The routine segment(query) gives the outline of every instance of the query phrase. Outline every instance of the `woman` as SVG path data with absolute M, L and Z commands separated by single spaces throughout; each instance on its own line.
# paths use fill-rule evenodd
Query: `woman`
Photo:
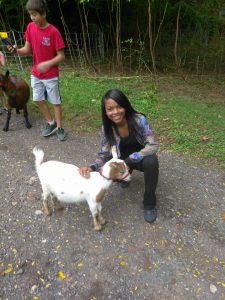
M 101 146 L 98 158 L 95 163 L 88 167 L 84 167 L 80 169 L 80 174 L 83 176 L 87 176 L 90 171 L 98 171 L 104 163 L 114 156 L 124 160 L 131 171 L 134 169 L 144 172 L 145 189 L 143 202 L 144 208 L 144 219 L 148 222 L 153 222 L 157 219 L 156 202 L 156 197 L 155 193 L 157 184 L 159 171 L 158 160 L 156 153 L 158 149 L 158 145 L 154 140 L 153 132 L 144 114 L 137 112 L 132 106 L 128 99 L 120 90 L 112 89 L 107 92 L 103 97 L 101 106 L 102 110 L 102 120 L 103 124 L 102 129 L 102 133 L 100 146 Z

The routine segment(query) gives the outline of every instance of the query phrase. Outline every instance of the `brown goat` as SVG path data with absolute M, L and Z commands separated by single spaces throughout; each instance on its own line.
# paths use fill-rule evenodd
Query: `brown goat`
M 30 95 L 30 90 L 29 86 L 25 80 L 20 77 L 16 76 L 9 76 L 9 71 L 7 70 L 5 75 L 4 75 L 0 73 L 0 87 L 4 92 L 6 95 L 8 99 L 7 100 L 8 112 L 6 122 L 3 131 L 8 131 L 9 127 L 9 120 L 10 122 L 12 108 L 16 108 L 16 113 L 19 114 L 19 109 L 23 109 L 25 121 L 25 124 L 27 128 L 31 128 L 32 126 L 28 120 L 27 103 L 29 99 Z

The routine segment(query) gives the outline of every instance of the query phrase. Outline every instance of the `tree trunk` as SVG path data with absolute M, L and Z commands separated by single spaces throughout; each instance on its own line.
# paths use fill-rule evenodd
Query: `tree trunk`
M 87 47 L 87 44 L 85 36 L 86 32 L 85 34 L 85 26 L 83 20 L 82 14 L 80 10 L 79 1 L 77 3 L 78 8 L 78 12 L 80 17 L 82 32 L 83 41 L 84 53 L 84 54 L 86 61 L 90 67 L 91 66 L 94 70 L 95 72 L 99 72 L 98 71 L 94 65 L 92 63 L 90 59 Z
M 178 44 L 179 32 L 179 26 L 180 14 L 181 8 L 181 4 L 180 2 L 177 15 L 176 24 L 176 34 L 175 38 L 174 51 L 175 62 L 177 70 L 178 72 L 180 68 L 180 63 L 177 53 Z
M 122 61 L 121 48 L 121 0 L 117 0 L 116 3 L 116 57 L 117 65 L 120 66 Z
M 89 56 L 90 60 L 92 59 L 92 55 L 90 42 L 89 31 L 88 25 L 87 14 L 85 8 L 84 2 L 83 1 L 83 5 L 82 5 L 84 17 L 86 29 L 87 35 L 88 44 L 89 48 Z
M 152 22 L 151 5 L 151 0 L 148 0 L 148 16 L 149 22 L 148 26 L 149 40 L 150 51 L 152 64 L 153 72 L 156 73 L 156 67 L 154 51 L 153 46 L 153 41 L 152 26 Z
M 107 0 L 107 5 L 109 16 L 109 30 L 107 39 L 107 52 L 108 56 L 110 54 L 111 60 L 113 62 L 115 58 L 115 51 L 113 46 L 115 42 L 116 38 L 116 35 L 115 30 L 113 25 L 112 14 L 112 8 L 110 8 L 110 5 L 109 0 Z M 108 49 L 112 49 L 112 53 L 109 53 L 109 51 Z
M 157 32 L 154 42 L 153 49 L 154 53 L 155 51 L 155 47 L 158 40 L 159 36 L 162 26 L 163 23 L 165 18 L 167 8 L 168 4 L 168 3 L 167 1 L 164 9 L 163 16 L 160 22 Z
M 58 4 L 61 15 L 61 20 L 63 25 L 65 36 L 65 40 L 66 40 L 70 55 L 70 56 L 72 63 L 74 69 L 75 69 L 74 54 L 73 47 L 71 47 L 72 42 L 70 36 L 69 29 L 67 27 L 63 14 L 61 7 L 60 1 L 58 0 Z

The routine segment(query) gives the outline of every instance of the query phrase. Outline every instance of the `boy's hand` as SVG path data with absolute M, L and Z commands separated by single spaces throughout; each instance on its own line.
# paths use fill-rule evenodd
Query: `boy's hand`
M 37 69 L 40 73 L 44 73 L 48 71 L 47 70 L 50 68 L 50 64 L 49 66 L 48 62 L 42 62 L 37 65 Z
M 83 167 L 79 169 L 79 174 L 87 179 L 90 178 L 90 172 L 93 170 L 89 167 Z
M 15 54 L 17 53 L 17 45 L 7 45 L 7 49 L 10 53 Z

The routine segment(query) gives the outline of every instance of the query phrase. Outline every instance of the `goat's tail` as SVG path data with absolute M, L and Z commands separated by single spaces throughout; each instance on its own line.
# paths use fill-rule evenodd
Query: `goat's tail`
M 35 156 L 35 163 L 37 170 L 43 162 L 44 154 L 43 150 L 36 147 L 33 148 L 33 153 Z

